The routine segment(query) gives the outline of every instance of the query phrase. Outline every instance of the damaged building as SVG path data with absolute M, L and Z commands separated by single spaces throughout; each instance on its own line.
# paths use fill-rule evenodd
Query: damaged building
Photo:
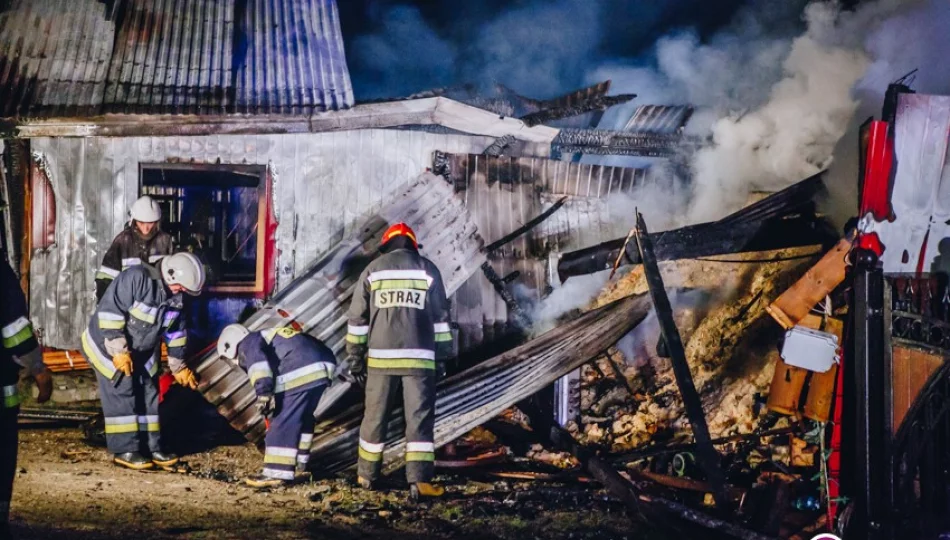
M 289 324 L 322 340 L 342 359 L 349 302 L 361 270 L 374 258 L 385 227 L 403 220 L 417 230 L 423 251 L 443 271 L 459 359 L 437 391 L 436 443 L 445 469 L 508 463 L 506 450 L 463 452 L 475 429 L 487 426 L 506 444 L 560 465 L 544 472 L 501 471 L 513 478 L 597 481 L 630 513 L 678 531 L 712 530 L 725 537 L 761 538 L 829 527 L 817 516 L 847 500 L 837 493 L 842 455 L 872 461 L 861 441 L 887 446 L 886 481 L 867 471 L 840 480 L 845 496 L 888 490 L 894 523 L 917 520 L 922 500 L 932 508 L 945 502 L 936 483 L 921 479 L 941 471 L 943 441 L 929 438 L 945 414 L 918 395 L 944 396 L 947 303 L 941 205 L 917 213 L 912 224 L 886 221 L 888 203 L 899 217 L 921 201 L 903 195 L 926 188 L 938 195 L 947 142 L 925 165 L 929 180 L 914 184 L 912 148 L 933 146 L 923 140 L 895 148 L 893 137 L 925 139 L 920 116 L 946 110 L 945 98 L 894 91 L 879 132 L 868 131 L 864 182 L 880 191 L 861 207 L 866 218 L 846 239 L 820 213 L 824 177 L 816 175 L 714 222 L 652 232 L 636 211 L 619 220 L 612 199 L 671 181 L 648 164 L 680 160 L 703 141 L 684 135 L 691 106 L 638 105 L 621 130 L 597 129 L 604 111 L 637 96 L 611 94 L 610 80 L 553 99 L 532 99 L 500 85 L 438 89 L 403 98 L 362 103 L 354 100 L 334 0 L 71 0 L 0 1 L 0 127 L 3 137 L 3 247 L 27 294 L 32 321 L 51 370 L 79 377 L 89 367 L 76 349 L 96 303 L 94 276 L 111 241 L 128 223 L 128 207 L 143 194 L 162 205 L 162 228 L 209 268 L 208 288 L 192 302 L 190 362 L 200 376 L 199 393 L 242 438 L 259 445 L 267 428 L 249 378 L 212 347 L 223 327 L 238 321 L 253 330 Z M 361 408 L 347 382 L 335 381 L 318 408 L 312 461 L 325 477 L 354 465 Z M 536 327 L 536 310 L 554 290 L 605 271 L 612 281 L 582 312 Z M 779 347 L 797 327 L 810 347 L 823 339 L 850 361 L 853 354 L 880 355 L 887 363 L 834 361 L 834 366 L 800 366 Z M 857 282 L 843 262 L 858 247 L 880 254 L 884 266 L 854 264 L 876 280 L 863 304 L 850 298 Z M 846 409 L 841 382 L 863 376 L 856 391 L 887 394 L 885 408 Z M 405 441 L 396 415 L 383 460 L 387 472 L 400 468 Z M 64 378 L 53 399 L 63 405 L 90 395 Z M 852 507 L 863 528 L 881 501 L 868 499 Z M 855 330 L 855 304 L 884 326 Z M 642 167 L 607 166 L 604 156 L 642 157 Z M 882 202 L 893 159 L 897 162 L 893 202 Z M 886 417 L 887 443 L 867 426 Z M 856 430 L 841 442 L 842 409 Z M 836 441 L 828 460 L 818 438 Z M 822 493 L 823 506 L 808 502 L 808 493 Z M 795 500 L 803 512 L 786 520 Z

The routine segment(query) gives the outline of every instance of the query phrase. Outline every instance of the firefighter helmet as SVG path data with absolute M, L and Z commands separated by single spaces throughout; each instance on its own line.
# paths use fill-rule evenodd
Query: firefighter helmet
M 406 236 L 411 240 L 414 247 L 418 248 L 419 246 L 414 231 L 405 223 L 401 222 L 393 225 L 387 229 L 383 235 L 381 242 L 381 246 L 384 245 L 394 238 L 401 236 Z
M 161 220 L 161 209 L 157 202 L 148 196 L 142 196 L 133 203 L 130 209 L 130 215 L 133 220 L 144 223 L 153 223 Z
M 203 287 L 206 279 L 205 268 L 194 254 L 184 252 L 180 252 L 162 258 L 160 265 L 161 274 L 166 284 L 171 285 L 177 284 L 182 286 L 187 294 L 197 296 Z
M 231 324 L 224 328 L 217 342 L 217 350 L 220 355 L 232 360 L 236 359 L 238 346 L 241 341 L 250 334 L 249 330 L 240 324 Z

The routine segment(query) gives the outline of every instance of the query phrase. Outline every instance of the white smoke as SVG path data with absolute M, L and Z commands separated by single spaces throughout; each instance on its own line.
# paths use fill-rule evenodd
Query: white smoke
M 585 307 L 599 294 L 607 283 L 610 271 L 606 270 L 597 273 L 576 277 L 567 281 L 565 286 L 556 288 L 546 297 L 534 306 L 530 315 L 534 325 L 533 331 L 538 335 L 555 327 L 558 319 L 573 310 Z
M 787 28 L 768 23 L 769 11 L 766 4 L 757 4 L 737 19 L 734 25 L 705 43 L 689 32 L 663 38 L 656 44 L 656 68 L 607 66 L 592 70 L 589 80 L 613 79 L 615 92 L 639 92 L 643 98 L 637 102 L 689 103 L 699 108 L 687 132 L 709 138 L 712 142 L 693 156 L 690 163 L 692 194 L 679 216 L 680 225 L 717 219 L 743 206 L 752 190 L 778 190 L 831 166 L 837 143 L 853 128 L 852 118 L 861 104 L 861 88 L 871 75 L 878 90 L 870 94 L 878 111 L 886 84 L 915 66 L 894 66 L 893 56 L 915 56 L 902 51 L 940 50 L 924 39 L 909 39 L 916 23 L 929 30 L 937 24 L 943 29 L 924 32 L 945 41 L 950 29 L 946 23 L 948 7 L 944 1 L 878 0 L 851 11 L 841 11 L 837 2 L 811 2 L 804 10 L 805 32 L 792 38 Z M 604 119 L 622 119 L 629 111 Z

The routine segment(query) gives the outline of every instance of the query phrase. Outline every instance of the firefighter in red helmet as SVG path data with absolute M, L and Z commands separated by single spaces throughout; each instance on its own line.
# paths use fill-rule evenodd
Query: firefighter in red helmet
M 434 263 L 419 254 L 419 245 L 412 229 L 404 223 L 396 223 L 384 233 L 381 243 L 382 256 L 370 263 L 360 276 L 348 314 L 347 351 L 351 373 L 365 384 L 365 411 L 360 431 L 358 481 L 363 488 L 370 489 L 380 473 L 388 417 L 397 404 L 397 395 L 401 385 L 406 424 L 406 474 L 413 498 L 442 496 L 444 489 L 431 483 L 434 473 L 434 451 L 435 390 L 437 378 L 444 375 L 444 362 L 452 350 L 452 338 L 449 323 L 449 307 L 441 275 Z

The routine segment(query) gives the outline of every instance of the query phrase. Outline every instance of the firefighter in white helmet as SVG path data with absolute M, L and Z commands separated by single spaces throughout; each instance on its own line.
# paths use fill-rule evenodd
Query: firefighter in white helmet
M 288 326 L 250 332 L 241 324 L 231 324 L 224 329 L 216 344 L 219 354 L 233 361 L 248 373 L 257 395 L 257 409 L 270 423 L 265 438 L 264 466 L 261 474 L 247 478 L 246 483 L 252 487 L 259 488 L 279 486 L 295 479 L 295 473 L 305 473 L 309 460 L 315 419 L 313 414 L 321 396 L 335 369 L 335 355 L 321 340 Z
M 109 285 L 121 271 L 135 265 L 146 264 L 153 265 L 164 256 L 170 255 L 173 251 L 173 243 L 170 235 L 160 229 L 161 209 L 157 202 L 148 196 L 143 196 L 134 202 L 130 209 L 131 220 L 121 232 L 116 236 L 104 257 L 102 263 L 95 276 L 97 302 L 101 299 Z
M 116 465 L 138 470 L 149 469 L 155 466 L 169 470 L 177 464 L 178 457 L 163 450 L 160 440 L 157 381 L 160 365 L 161 343 L 164 339 L 168 352 L 168 364 L 177 383 L 197 390 L 197 378 L 184 361 L 187 341 L 181 293 L 198 295 L 205 283 L 205 269 L 195 256 L 189 253 L 177 253 L 162 259 L 157 269 L 149 265 L 136 265 L 119 273 L 107 289 L 81 338 L 83 353 L 96 372 L 100 397 L 104 411 L 107 445 Z

